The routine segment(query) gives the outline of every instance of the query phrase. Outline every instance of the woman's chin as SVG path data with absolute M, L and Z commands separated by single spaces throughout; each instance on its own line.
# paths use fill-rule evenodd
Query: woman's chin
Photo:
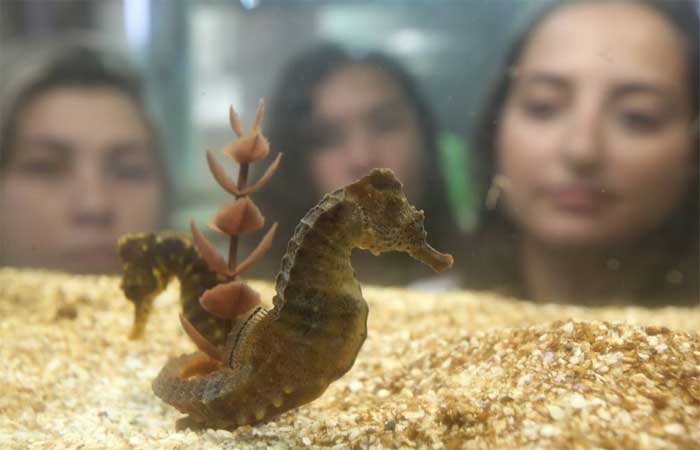
M 616 233 L 611 230 L 605 230 L 598 227 L 590 226 L 569 226 L 567 227 L 547 227 L 534 233 L 535 239 L 549 248 L 562 250 L 579 251 L 604 250 L 610 248 L 619 246 L 627 236 L 625 233 Z

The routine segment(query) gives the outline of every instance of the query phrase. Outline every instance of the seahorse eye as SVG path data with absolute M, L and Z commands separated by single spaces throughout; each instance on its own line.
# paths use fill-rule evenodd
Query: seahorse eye
M 157 282 L 152 273 L 147 270 L 141 270 L 139 267 L 127 267 L 124 273 L 122 284 L 122 288 L 127 298 L 131 300 L 139 300 L 151 293 L 157 288 Z
M 388 218 L 392 218 L 401 213 L 402 205 L 399 199 L 391 197 L 387 202 L 386 207 L 385 214 L 387 214 Z
M 387 170 L 373 170 L 369 176 L 369 179 L 371 186 L 380 191 L 399 192 L 401 191 L 402 187 L 401 183 L 391 171 Z

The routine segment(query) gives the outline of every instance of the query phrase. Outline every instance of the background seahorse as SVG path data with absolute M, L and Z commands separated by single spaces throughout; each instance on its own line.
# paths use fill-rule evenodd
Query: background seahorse
M 271 311 L 259 306 L 235 325 L 226 340 L 223 363 L 200 353 L 185 355 L 168 362 L 153 383 L 154 392 L 167 403 L 188 414 L 193 421 L 214 428 L 231 428 L 268 419 L 319 397 L 331 383 L 350 370 L 366 337 L 368 308 L 350 262 L 351 250 L 358 247 L 376 254 L 388 251 L 403 251 L 439 272 L 452 267 L 452 256 L 435 251 L 426 241 L 423 212 L 410 205 L 403 193 L 401 184 L 389 169 L 376 169 L 363 179 L 327 195 L 301 220 L 290 241 L 276 280 L 276 293 Z M 191 257 L 166 256 L 160 251 L 150 254 L 153 279 L 164 280 L 170 275 L 184 276 L 193 274 Z M 128 286 L 142 286 L 140 281 L 132 279 L 133 273 L 149 271 L 147 265 L 129 263 L 128 252 L 122 251 L 126 269 L 123 283 L 128 297 L 137 304 L 149 303 L 156 292 L 133 288 L 129 296 Z M 203 310 L 188 305 L 197 298 L 183 295 L 183 312 L 206 338 L 217 337 L 221 333 L 207 328 L 217 323 L 202 321 Z M 120 244 L 126 250 L 132 242 L 127 238 Z M 161 263 L 164 258 L 172 262 L 181 261 L 183 265 Z M 165 286 L 157 282 L 156 290 Z M 198 281 L 192 285 L 204 286 Z
M 157 234 L 149 233 L 136 233 L 123 236 L 118 242 L 118 250 L 123 268 L 123 276 L 121 286 L 127 298 L 135 304 L 134 322 L 130 337 L 137 338 L 142 337 L 155 297 L 165 289 L 173 277 L 177 277 L 180 283 L 180 294 L 183 314 L 207 340 L 217 345 L 224 345 L 226 341 L 225 328 L 225 321 L 211 315 L 200 306 L 199 299 L 204 291 L 229 280 L 212 271 L 198 253 L 191 241 L 186 235 L 170 232 L 162 232 Z

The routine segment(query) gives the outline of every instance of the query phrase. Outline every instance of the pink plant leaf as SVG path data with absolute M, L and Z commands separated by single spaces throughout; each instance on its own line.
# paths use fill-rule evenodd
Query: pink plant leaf
M 225 172 L 223 167 L 216 159 L 211 151 L 207 151 L 207 160 L 210 170 L 210 171 L 215 179 L 222 188 L 231 194 L 238 197 L 245 195 L 241 193 L 233 181 Z
M 255 119 L 253 129 L 254 132 L 259 132 L 262 128 L 262 124 L 264 117 L 265 111 L 265 107 L 264 100 L 260 98 L 258 105 Z
M 224 146 L 221 152 L 227 158 L 238 162 L 236 159 L 236 153 L 240 153 L 242 149 L 248 152 L 255 144 L 256 134 L 249 134 L 243 136 L 236 140 Z
M 257 162 L 265 158 L 269 153 L 270 149 L 269 142 L 259 131 L 243 137 L 225 147 L 222 151 L 223 154 L 241 164 Z
M 277 157 L 275 159 L 266 170 L 257 182 L 250 186 L 240 191 L 240 196 L 250 195 L 256 192 L 266 185 L 267 183 L 276 172 L 280 165 L 281 161 L 282 153 L 278 153 Z
M 244 134 L 240 119 L 237 113 L 231 104 L 229 111 L 229 120 L 231 128 L 236 134 L 238 137 L 242 137 Z
M 248 256 L 245 260 L 240 263 L 235 269 L 233 276 L 237 276 L 244 272 L 257 262 L 270 248 L 277 228 L 277 223 L 274 223 L 252 252 Z
M 258 230 L 264 226 L 264 218 L 258 207 L 247 197 L 241 197 L 234 202 L 227 205 L 220 209 L 209 224 L 210 228 L 225 235 L 234 236 Z
M 181 325 L 186 333 L 197 347 L 201 351 L 213 359 L 223 362 L 223 356 L 221 350 L 209 341 L 197 331 L 197 330 L 181 312 L 179 315 Z
M 222 319 L 231 320 L 249 311 L 261 303 L 260 295 L 254 290 L 246 284 L 240 281 L 233 281 L 227 283 L 218 285 L 204 292 L 199 300 L 200 304 L 205 310 L 213 315 Z
M 199 253 L 206 262 L 211 270 L 223 276 L 229 276 L 229 272 L 228 267 L 224 259 L 217 252 L 213 244 L 210 243 L 199 230 L 193 220 L 191 222 L 191 229 L 193 237 L 193 240 L 195 247 Z

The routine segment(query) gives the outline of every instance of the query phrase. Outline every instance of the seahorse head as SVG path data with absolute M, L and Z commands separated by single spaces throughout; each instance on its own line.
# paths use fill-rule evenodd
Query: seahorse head
M 135 304 L 135 316 L 134 327 L 131 333 L 132 338 L 139 337 L 142 333 L 155 296 L 163 289 L 166 280 L 161 279 L 158 272 L 153 270 L 154 249 L 156 242 L 156 236 L 151 233 L 137 233 L 124 236 L 119 240 L 118 253 L 123 266 L 122 289 L 128 300 Z
M 120 239 L 118 246 L 118 253 L 123 266 L 124 275 L 122 281 L 123 288 L 126 296 L 132 301 L 136 298 L 142 298 L 158 288 L 159 283 L 153 270 L 154 249 L 156 238 L 152 233 L 137 233 L 124 236 Z
M 346 198 L 357 205 L 362 213 L 363 229 L 361 237 L 357 243 L 358 247 L 368 250 L 374 254 L 390 251 L 403 251 L 437 271 L 441 272 L 450 268 L 454 259 L 449 255 L 441 253 L 431 247 L 426 240 L 427 234 L 424 228 L 424 212 L 411 205 L 404 194 L 402 184 L 390 169 L 374 169 L 365 177 L 346 187 Z

